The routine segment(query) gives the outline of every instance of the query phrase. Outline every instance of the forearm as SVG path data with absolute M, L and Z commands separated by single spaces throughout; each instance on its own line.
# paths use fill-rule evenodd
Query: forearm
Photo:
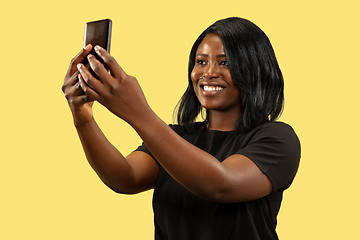
M 182 185 L 197 196 L 208 199 L 214 197 L 222 191 L 223 184 L 226 177 L 225 167 L 215 158 L 213 156 L 191 144 L 185 140 L 176 133 L 159 118 L 153 114 L 144 117 L 145 121 L 140 120 L 137 124 L 133 126 L 152 153 L 169 174 Z
M 80 126 L 76 126 L 77 131 L 86 156 L 89 163 L 94 170 L 103 182 L 115 191 L 127 193 L 132 187 L 132 168 L 122 154 L 110 143 L 101 130 L 94 119 L 86 124 Z

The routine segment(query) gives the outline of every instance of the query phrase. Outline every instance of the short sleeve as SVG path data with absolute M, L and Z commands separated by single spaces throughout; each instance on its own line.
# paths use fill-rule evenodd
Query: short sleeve
M 236 153 L 245 156 L 252 160 L 268 177 L 272 183 L 274 190 L 272 191 L 284 190 L 290 186 L 295 176 L 298 169 L 301 152 L 300 142 L 294 130 L 287 124 L 280 122 L 269 122 L 252 130 L 246 137 L 247 144 Z

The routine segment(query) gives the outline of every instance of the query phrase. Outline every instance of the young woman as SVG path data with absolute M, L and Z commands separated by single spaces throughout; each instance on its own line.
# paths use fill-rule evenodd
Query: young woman
M 178 124 L 168 126 L 150 108 L 135 77 L 126 74 L 113 57 L 100 47 L 95 46 L 95 51 L 104 61 L 110 69 L 111 75 L 94 56 L 88 55 L 93 46 L 86 46 L 72 61 L 66 75 L 62 89 L 68 101 L 77 131 L 89 162 L 103 182 L 116 192 L 128 194 L 154 189 L 153 203 L 155 224 L 155 239 L 278 239 L 276 232 L 277 216 L 282 198 L 283 191 L 291 185 L 297 171 L 300 157 L 300 143 L 295 133 L 289 125 L 275 121 L 279 116 L 283 107 L 283 78 L 270 42 L 264 33 L 255 25 L 249 21 L 241 18 L 227 18 L 216 22 L 203 32 L 196 41 L 190 53 L 189 68 L 189 85 L 178 106 Z M 94 120 L 92 110 L 93 101 L 97 101 L 132 126 L 144 142 L 137 150 L 125 157 L 108 141 Z M 95 79 L 81 63 L 86 56 L 89 60 L 91 67 L 101 80 Z M 196 122 L 196 117 L 204 111 L 206 115 L 204 121 Z

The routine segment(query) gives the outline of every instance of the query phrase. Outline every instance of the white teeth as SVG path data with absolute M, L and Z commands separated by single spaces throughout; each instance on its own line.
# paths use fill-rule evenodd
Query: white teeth
M 224 87 L 216 86 L 217 87 L 213 86 L 205 86 L 202 88 L 206 91 L 221 91 L 223 88 Z

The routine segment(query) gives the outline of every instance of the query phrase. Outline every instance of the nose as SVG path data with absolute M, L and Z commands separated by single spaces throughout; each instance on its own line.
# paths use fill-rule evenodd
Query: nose
M 219 66 L 215 63 L 211 63 L 213 64 L 209 64 L 206 68 L 204 73 L 203 76 L 208 79 L 214 78 L 218 78 L 220 76 L 219 71 Z

